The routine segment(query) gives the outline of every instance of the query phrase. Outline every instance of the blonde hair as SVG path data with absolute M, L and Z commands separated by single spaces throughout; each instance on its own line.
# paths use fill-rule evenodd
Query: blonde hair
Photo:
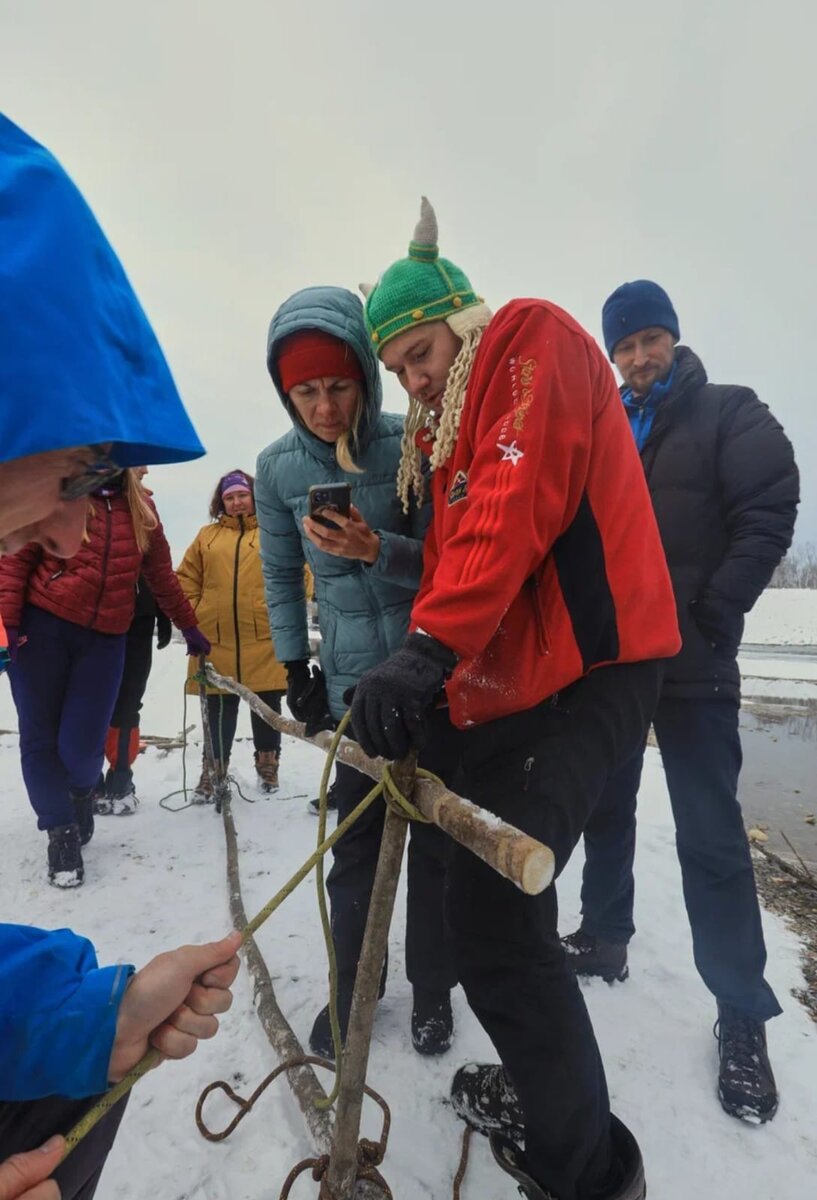
M 150 535 L 158 527 L 158 519 L 155 511 L 149 501 L 147 491 L 142 484 L 133 468 L 128 468 L 123 473 L 123 493 L 127 499 L 130 510 L 134 532 L 138 548 L 143 555 L 148 551 L 150 544 Z
M 408 513 L 413 492 L 417 506 L 422 504 L 424 496 L 424 480 L 421 467 L 421 453 L 416 444 L 416 436 L 421 429 L 426 428 L 435 435 L 430 460 L 430 468 L 433 472 L 450 457 L 455 447 L 465 402 L 468 382 L 478 347 L 485 330 L 485 323 L 477 327 L 467 329 L 460 334 L 462 345 L 448 373 L 442 401 L 442 415 L 438 422 L 437 417 L 426 410 L 414 397 L 410 398 L 401 446 L 401 457 L 397 475 L 397 491 L 404 513 Z
M 357 404 L 350 429 L 342 433 L 338 438 L 335 444 L 335 453 L 337 462 L 343 471 L 357 474 L 364 473 L 363 469 L 355 463 L 353 455 L 359 449 L 357 440 L 359 424 L 364 411 L 364 395 L 362 386 L 358 383 L 358 393 Z

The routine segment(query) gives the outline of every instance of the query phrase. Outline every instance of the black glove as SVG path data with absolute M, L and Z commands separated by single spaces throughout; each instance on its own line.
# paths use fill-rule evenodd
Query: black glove
M 296 720 L 304 723 L 306 736 L 312 736 L 319 731 L 335 728 L 335 723 L 329 711 L 325 677 L 320 667 L 310 667 L 308 660 L 298 660 L 284 664 L 287 671 L 287 704 L 292 715 Z
M 171 641 L 172 629 L 172 625 L 170 619 L 163 611 L 159 610 L 156 617 L 157 645 L 158 650 L 166 648 Z
M 744 616 L 740 607 L 710 592 L 702 594 L 700 598 L 690 603 L 690 612 L 698 628 L 703 636 L 715 649 L 736 656 L 743 632 Z
M 457 656 L 439 641 L 425 634 L 414 633 L 409 635 L 403 647 L 384 662 L 366 673 L 357 684 L 352 703 L 352 722 L 359 742 L 367 754 L 393 760 L 404 758 L 411 748 L 420 749 L 425 741 L 428 712 L 457 663 Z

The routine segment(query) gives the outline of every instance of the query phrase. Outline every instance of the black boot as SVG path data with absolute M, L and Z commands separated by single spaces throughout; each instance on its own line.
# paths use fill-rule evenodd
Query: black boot
M 515 1141 L 524 1142 L 524 1119 L 515 1089 L 504 1067 L 500 1063 L 488 1064 L 468 1063 L 458 1069 L 453 1079 L 450 1092 L 452 1105 L 457 1115 L 478 1132 L 484 1134 L 499 1133 Z
M 718 1084 L 718 1093 L 723 1108 L 728 1114 L 755 1124 L 765 1123 L 774 1117 L 778 1107 L 779 1097 L 767 1050 L 765 1026 L 762 1021 L 743 1015 L 730 1006 L 719 1002 L 715 1032 L 718 1039 L 720 1062 Z
M 610 1132 L 613 1154 L 613 1164 L 609 1186 L 593 1192 L 593 1196 L 601 1200 L 646 1200 L 646 1187 L 642 1156 L 634 1137 L 618 1118 L 611 1114 Z M 491 1133 L 490 1144 L 495 1160 L 500 1167 L 514 1178 L 521 1194 L 529 1200 L 559 1200 L 556 1196 L 536 1182 L 530 1174 L 524 1153 L 516 1142 L 498 1133 Z
M 80 789 L 71 789 L 69 794 L 74 807 L 81 845 L 86 845 L 92 838 L 94 831 L 94 801 L 96 788 L 92 787 Z
M 328 1003 L 318 1014 L 313 1024 L 309 1039 L 309 1045 L 312 1053 L 322 1058 L 334 1061 L 335 1055 L 331 1029 L 329 1006 Z M 339 991 L 337 998 L 338 1017 L 342 1044 L 346 1041 L 351 1005 L 351 994 L 343 994 Z
M 92 792 L 92 799 L 93 811 L 95 815 L 102 816 L 110 815 L 112 812 L 112 800 L 108 793 L 106 778 L 101 772 L 98 781 Z
M 337 811 L 336 782 L 333 782 L 329 788 L 327 794 L 327 811 Z M 313 814 L 319 815 L 320 811 L 320 798 L 319 796 L 309 801 L 308 807 Z
M 629 974 L 627 963 L 627 943 L 608 942 L 594 937 L 581 928 L 561 939 L 568 963 L 577 976 L 598 976 L 611 984 L 615 981 L 625 981 Z
M 436 991 L 415 987 L 413 994 L 413 1006 L 411 1022 L 412 1043 L 416 1051 L 422 1055 L 431 1056 L 443 1054 L 450 1048 L 453 1036 L 453 1018 L 449 990 Z
M 75 823 L 48 829 L 48 880 L 54 887 L 69 888 L 80 886 L 84 879 L 84 869 L 81 851 L 79 826 Z

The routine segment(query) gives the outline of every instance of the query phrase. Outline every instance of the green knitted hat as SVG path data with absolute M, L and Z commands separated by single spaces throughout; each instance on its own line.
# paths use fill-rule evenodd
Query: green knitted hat
M 388 267 L 375 286 L 360 285 L 366 297 L 365 316 L 369 336 L 378 353 L 389 340 L 407 329 L 421 324 L 453 318 L 452 327 L 460 336 L 466 327 L 486 324 L 484 301 L 474 291 L 464 272 L 454 264 L 439 256 L 437 219 L 428 198 L 422 197 L 420 218 L 409 246 L 408 257 L 399 260 Z M 480 320 L 465 320 L 460 315 L 467 309 L 480 309 L 479 313 L 468 314 Z

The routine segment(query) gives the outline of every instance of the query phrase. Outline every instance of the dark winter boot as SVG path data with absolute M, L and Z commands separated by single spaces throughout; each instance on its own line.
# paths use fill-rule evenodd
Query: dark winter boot
M 95 787 L 80 789 L 71 789 L 69 793 L 75 812 L 81 845 L 86 845 L 92 838 L 94 831 L 94 800 L 96 792 Z
M 773 1119 L 778 1107 L 779 1097 L 767 1050 L 765 1026 L 762 1021 L 743 1015 L 730 1006 L 719 1002 L 715 1033 L 718 1039 L 720 1062 L 718 1084 L 718 1093 L 722 1106 L 727 1113 L 751 1123 L 760 1124 Z
M 600 1200 L 645 1200 L 646 1190 L 643 1163 L 639 1147 L 632 1134 L 612 1113 L 610 1130 L 613 1147 L 613 1166 L 609 1187 L 592 1192 Z M 490 1144 L 495 1160 L 500 1167 L 514 1178 L 521 1194 L 529 1200 L 559 1200 L 556 1196 L 536 1182 L 530 1174 L 524 1153 L 515 1142 L 501 1134 L 493 1133 L 490 1137 Z
M 336 781 L 328 788 L 327 799 L 327 811 L 337 811 Z M 320 811 L 320 796 L 309 801 L 308 807 L 313 814 L 319 815 Z
M 524 1118 L 515 1089 L 504 1067 L 500 1064 L 488 1064 L 468 1063 L 457 1070 L 451 1085 L 451 1103 L 457 1115 L 476 1131 L 485 1135 L 498 1133 L 514 1141 L 524 1142 Z
M 261 790 L 266 793 L 272 793 L 278 790 L 279 786 L 278 770 L 279 766 L 279 755 L 274 751 L 255 751 L 255 764 Z
M 318 1014 L 313 1024 L 309 1039 L 309 1045 L 312 1053 L 322 1058 L 334 1061 L 335 1055 L 331 1029 L 329 1006 L 328 1003 Z M 351 992 L 347 995 L 339 991 L 337 998 L 338 1015 L 342 1044 L 346 1041 L 351 1005 Z
M 93 811 L 96 816 L 110 815 L 112 812 L 112 803 L 110 798 L 107 793 L 106 780 L 104 775 L 101 772 L 98 781 L 92 791 L 92 799 Z
M 81 853 L 80 832 L 77 824 L 73 823 L 48 830 L 48 880 L 54 887 L 69 888 L 80 886 L 84 879 L 84 867 Z
M 627 964 L 627 944 L 610 942 L 595 938 L 581 929 L 561 939 L 568 963 L 576 975 L 601 977 L 611 985 L 614 981 L 625 981 L 630 973 Z
M 129 766 L 124 768 L 110 768 L 106 774 L 105 783 L 106 797 L 110 806 L 109 811 L 114 815 L 120 816 L 134 814 L 138 805 L 133 779 L 133 774 Z
M 428 1056 L 440 1055 L 449 1050 L 453 1036 L 453 1017 L 450 998 L 450 990 L 432 991 L 415 987 L 413 995 L 413 1006 L 411 1024 L 412 1044 L 418 1053 Z

